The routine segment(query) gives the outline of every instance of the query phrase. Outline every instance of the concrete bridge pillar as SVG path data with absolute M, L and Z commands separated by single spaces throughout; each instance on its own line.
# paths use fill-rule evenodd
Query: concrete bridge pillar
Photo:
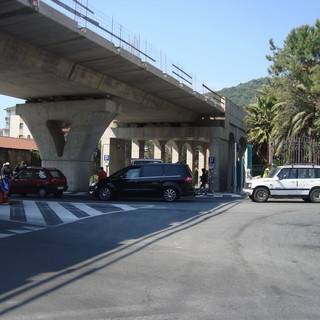
M 157 159 L 162 159 L 164 163 L 165 161 L 166 163 L 166 141 L 162 140 L 157 140 L 159 141 L 153 141 L 154 145 L 154 158 Z
M 169 149 L 169 153 L 171 153 L 171 158 L 172 156 L 171 162 L 174 163 L 178 162 L 179 160 L 179 149 L 176 142 L 172 140 L 171 140 L 166 143 Z
M 143 140 L 132 140 L 132 144 L 131 157 L 132 158 L 144 159 L 145 147 L 145 141 Z
M 193 152 L 192 147 L 188 144 L 186 144 L 186 162 L 189 166 L 192 172 L 194 172 L 194 167 L 193 156 Z
M 160 145 L 159 141 L 154 140 L 153 142 L 154 148 L 153 158 L 157 159 L 161 159 L 161 143 Z
M 102 99 L 100 100 L 64 101 L 60 102 L 29 103 L 17 105 L 16 110 L 17 114 L 21 116 L 30 130 L 38 147 L 42 161 L 43 167 L 55 167 L 61 170 L 66 176 L 68 180 L 69 191 L 87 191 L 88 187 L 90 171 L 90 161 L 93 153 L 103 133 L 112 120 L 120 113 L 120 106 L 109 100 Z
M 128 165 L 129 165 L 129 162 L 126 163 L 126 152 L 127 140 L 120 139 L 114 138 L 110 138 L 110 152 L 109 171 L 109 175 L 114 173 L 115 172 Z
M 184 145 L 185 141 L 175 141 L 176 143 L 178 153 L 177 158 L 178 156 L 178 160 L 174 162 L 184 162 L 184 152 L 183 154 L 184 150 Z
M 223 137 L 221 128 L 210 128 L 211 133 L 210 146 L 210 156 L 215 157 L 215 166 L 212 177 L 213 183 L 213 187 L 214 191 L 228 191 L 228 172 L 227 168 L 228 158 L 228 141 L 221 138 Z
M 172 150 L 171 148 L 172 156 L 172 163 L 175 163 L 179 161 L 179 149 L 177 145 L 175 144 L 173 145 L 172 146 Z

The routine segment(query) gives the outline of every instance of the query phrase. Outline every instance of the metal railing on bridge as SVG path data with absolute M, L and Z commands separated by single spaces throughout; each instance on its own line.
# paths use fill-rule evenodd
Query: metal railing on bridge
M 200 92 L 201 89 L 203 94 L 211 93 L 206 98 L 214 99 L 214 103 L 222 104 L 221 97 L 203 83 L 201 84 L 197 83 L 196 76 L 192 73 L 187 71 L 180 65 L 167 57 L 165 53 L 155 47 L 146 40 L 144 40 L 130 32 L 121 24 L 117 23 L 114 19 L 107 16 L 97 9 L 92 6 L 88 7 L 88 1 L 80 0 L 37 0 L 41 6 L 41 1 L 61 12 L 78 23 L 78 28 L 87 28 L 99 35 L 110 41 L 116 46 L 124 49 L 156 67 L 166 74 L 170 75 L 181 83 L 192 88 L 195 91 Z

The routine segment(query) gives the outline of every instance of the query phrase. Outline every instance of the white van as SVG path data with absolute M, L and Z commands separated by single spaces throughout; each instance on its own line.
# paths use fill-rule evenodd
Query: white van
M 268 200 L 268 198 L 301 198 L 305 201 L 309 201 L 319 203 L 320 201 L 320 166 L 312 165 L 303 165 L 286 165 L 277 167 L 272 169 L 266 178 L 259 178 L 248 180 L 243 191 L 246 194 L 255 202 L 264 202 Z

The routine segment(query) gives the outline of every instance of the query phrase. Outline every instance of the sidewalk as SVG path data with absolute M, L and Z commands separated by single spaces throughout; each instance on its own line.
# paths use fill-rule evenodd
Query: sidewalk
M 207 195 L 203 194 L 197 194 L 196 197 L 203 198 L 244 198 L 239 194 L 229 193 L 215 192 L 213 193 L 207 193 Z
M 242 195 L 228 192 L 216 192 L 208 191 L 207 194 L 201 194 L 200 195 L 199 190 L 195 190 L 197 191 L 196 197 L 205 198 L 243 198 L 243 196 Z

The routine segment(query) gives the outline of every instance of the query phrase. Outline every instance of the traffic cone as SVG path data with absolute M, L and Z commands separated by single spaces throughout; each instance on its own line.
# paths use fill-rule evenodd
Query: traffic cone
M 6 193 L 1 190 L 0 191 L 0 204 L 8 204 L 12 205 L 13 203 L 10 199 L 8 195 L 6 194 L 8 193 Z

